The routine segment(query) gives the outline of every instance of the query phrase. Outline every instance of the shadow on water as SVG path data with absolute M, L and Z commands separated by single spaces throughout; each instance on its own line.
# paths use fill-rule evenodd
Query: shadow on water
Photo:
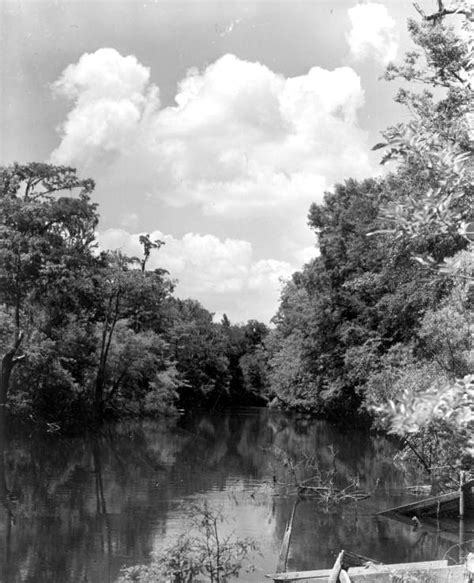
M 64 438 L 54 435 L 30 435 L 7 432 L 4 419 L 0 418 L 0 574 L 4 582 L 74 582 L 105 583 L 116 579 L 121 567 L 148 561 L 151 552 L 170 542 L 187 527 L 181 501 L 203 497 L 223 510 L 228 526 L 240 536 L 251 536 L 259 542 L 262 553 L 255 561 L 256 573 L 241 575 L 241 581 L 261 581 L 263 573 L 274 571 L 280 542 L 295 499 L 274 489 L 273 483 L 288 480 L 288 470 L 272 455 L 272 448 L 284 451 L 295 459 L 313 458 L 321 472 L 336 470 L 336 479 L 341 487 L 353 480 L 373 495 L 366 501 L 325 510 L 315 500 L 303 500 L 298 508 L 288 567 L 301 569 L 331 566 L 339 549 L 345 548 L 386 561 L 406 561 L 441 558 L 451 543 L 439 537 L 412 531 L 409 527 L 373 515 L 376 511 L 407 501 L 405 474 L 393 464 L 395 447 L 383 438 L 359 431 L 342 432 L 329 424 L 300 415 L 291 415 L 265 409 L 251 408 L 221 413 L 197 413 L 182 419 L 122 423 L 105 428 L 101 434 L 79 438 Z

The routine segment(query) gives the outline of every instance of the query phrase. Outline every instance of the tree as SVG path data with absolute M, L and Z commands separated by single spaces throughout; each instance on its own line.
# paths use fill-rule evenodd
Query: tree
M 384 135 L 386 141 L 375 146 L 386 148 L 387 152 L 382 161 L 396 160 L 401 163 L 400 172 L 410 172 L 418 177 L 420 186 L 415 195 L 402 199 L 386 208 L 382 216 L 389 224 L 390 231 L 397 237 L 405 236 L 413 241 L 433 235 L 458 233 L 464 221 L 473 219 L 472 153 L 473 139 L 471 114 L 474 104 L 472 77 L 474 66 L 471 22 L 468 17 L 467 4 L 458 0 L 447 10 L 440 1 L 437 14 L 427 16 L 422 13 L 423 22 L 409 21 L 409 31 L 418 50 L 407 53 L 404 63 L 399 66 L 391 64 L 386 73 L 387 80 L 402 79 L 411 83 L 418 82 L 428 87 L 420 93 L 405 89 L 399 90 L 396 100 L 407 106 L 412 114 L 412 118 L 408 123 L 389 128 Z M 446 24 L 446 16 L 450 14 L 465 18 L 462 25 L 463 34 Z
M 228 360 L 229 384 L 229 390 L 225 396 L 228 403 L 241 405 L 250 404 L 260 404 L 266 400 L 267 381 L 266 376 L 268 359 L 264 344 L 265 339 L 269 331 L 266 325 L 255 320 L 250 320 L 245 324 L 232 325 L 225 314 L 220 324 L 220 329 L 226 340 L 225 354 Z
M 135 333 L 128 325 L 126 320 L 120 320 L 117 324 L 109 350 L 107 365 L 107 371 L 108 381 L 103 400 L 108 409 L 114 411 L 126 411 L 133 414 L 142 413 L 150 414 L 158 412 L 170 412 L 177 398 L 177 390 L 181 383 L 175 364 L 169 357 L 169 347 L 165 340 L 157 334 L 150 330 Z
M 144 256 L 140 263 L 141 269 L 143 273 L 146 268 L 146 264 L 150 256 L 153 249 L 159 249 L 164 243 L 163 241 L 159 240 L 152 241 L 149 234 L 139 235 L 139 241 L 143 248 Z
M 95 186 L 92 180 L 82 180 L 77 177 L 74 168 L 33 163 L 26 165 L 14 165 L 0 170 L 0 213 L 2 220 L 0 235 L 1 289 L 1 300 L 11 321 L 9 346 L 4 351 L 0 384 L 0 405 L 6 405 L 12 371 L 16 364 L 25 358 L 20 349 L 28 343 L 26 338 L 31 332 L 31 319 L 34 308 L 40 301 L 41 295 L 53 282 L 70 280 L 72 273 L 80 269 L 91 259 L 97 221 L 96 206 L 90 202 L 90 194 Z M 61 192 L 79 190 L 78 197 L 58 196 Z
M 180 388 L 180 402 L 184 406 L 197 402 L 208 402 L 212 397 L 215 403 L 228 391 L 230 378 L 228 369 L 229 361 L 226 352 L 226 340 L 220 325 L 213 323 L 211 314 L 195 300 L 188 299 L 184 300 L 176 299 L 171 302 L 170 306 L 173 310 L 173 320 L 165 335 L 170 347 L 170 357 L 176 362 L 176 366 L 184 382 Z
M 443 292 L 442 279 L 413 262 L 409 253 L 401 243 L 394 242 L 389 235 L 374 237 L 366 236 L 378 226 L 380 209 L 394 194 L 390 180 L 367 180 L 363 182 L 350 181 L 336 185 L 334 191 L 326 193 L 322 204 L 311 206 L 309 217 L 310 224 L 318 236 L 320 255 L 296 274 L 284 289 L 279 310 L 274 319 L 276 328 L 270 353 L 271 376 L 278 388 L 277 398 L 300 407 L 310 408 L 340 416 L 358 409 L 364 397 L 366 379 L 371 369 L 376 368 L 378 359 L 396 343 L 412 341 L 425 311 L 436 304 Z
M 242 355 L 239 359 L 239 365 L 242 375 L 242 385 L 244 393 L 243 398 L 244 404 L 249 395 L 254 395 L 257 403 L 268 399 L 269 380 L 268 379 L 268 353 L 263 345 L 256 347 Z
M 110 380 L 108 362 L 117 327 L 121 322 L 130 327 L 134 334 L 137 335 L 150 328 L 151 321 L 147 323 L 149 313 L 156 315 L 160 310 L 172 291 L 172 284 L 161 269 L 150 272 L 133 268 L 134 260 L 119 253 L 103 254 L 104 266 L 96 275 L 96 293 L 98 298 L 97 309 L 95 319 L 99 324 L 99 338 L 97 354 L 97 372 L 95 377 L 94 400 L 97 416 L 102 416 L 105 399 L 105 389 Z M 117 389 L 111 389 L 109 396 L 113 395 Z
M 451 462 L 472 465 L 474 450 L 473 371 L 472 345 L 472 297 L 474 252 L 470 238 L 466 234 L 466 227 L 474 217 L 472 170 L 473 166 L 472 111 L 474 100 L 472 74 L 474 66 L 472 36 L 470 17 L 473 11 L 463 2 L 458 2 L 448 9 L 438 0 L 438 11 L 428 16 L 417 7 L 424 20 L 420 23 L 410 21 L 409 27 L 413 40 L 420 49 L 407 54 L 403 65 L 388 67 L 387 79 L 401 78 L 422 83 L 431 89 L 418 93 L 401 89 L 397 99 L 409 107 L 413 116 L 409 124 L 402 124 L 385 132 L 386 142 L 378 145 L 388 149 L 383 161 L 393 159 L 399 162 L 398 177 L 414 176 L 419 186 L 415 194 L 400 197 L 381 212 L 382 230 L 399 240 L 427 271 L 432 270 L 444 275 L 455 290 L 464 289 L 461 301 L 453 301 L 454 295 L 436 310 L 426 313 L 420 334 L 421 366 L 426 366 L 428 356 L 437 363 L 439 374 L 427 387 L 408 386 L 390 400 L 373 407 L 385 427 L 403 437 L 420 440 L 428 437 L 430 444 L 435 444 L 438 455 L 449 445 L 455 445 L 457 452 L 451 456 Z M 459 34 L 445 22 L 448 15 L 465 18 Z M 432 90 L 437 88 L 437 98 Z
M 125 583 L 133 581 L 143 583 L 152 583 L 156 581 L 168 581 L 174 583 L 190 583 L 194 582 L 225 583 L 238 576 L 247 558 L 259 548 L 252 538 L 239 538 L 232 535 L 223 535 L 220 531 L 220 525 L 223 521 L 223 517 L 220 511 L 210 507 L 206 502 L 189 504 L 187 510 L 189 517 L 188 533 L 181 535 L 174 543 L 155 555 L 154 559 L 150 566 L 140 565 L 124 569 L 118 583 Z
M 148 235 L 140 237 L 145 253 L 142 261 L 114 253 L 96 253 L 95 233 L 98 221 L 96 206 L 89 198 L 94 186 L 92 180 L 79 180 L 74 169 L 44 164 L 16 165 L 0 171 L 0 207 L 2 219 L 0 242 L 2 301 L 0 323 L 2 330 L 1 348 L 3 352 L 0 392 L 0 404 L 5 405 L 8 397 L 11 409 L 51 422 L 72 422 L 95 410 L 96 419 L 102 418 L 106 404 L 123 400 L 125 382 L 136 385 L 136 393 L 129 392 L 127 398 L 143 407 L 148 390 L 170 403 L 178 376 L 166 343 L 160 336 L 164 323 L 164 305 L 172 293 L 173 285 L 164 270 L 146 271 L 146 264 L 153 249 L 158 249 L 163 242 L 150 240 Z M 15 365 L 22 360 L 25 364 L 12 375 Z M 157 409 L 157 403 L 149 401 L 148 410 Z M 112 366 L 111 357 L 122 358 Z M 63 194 L 78 190 L 77 196 Z

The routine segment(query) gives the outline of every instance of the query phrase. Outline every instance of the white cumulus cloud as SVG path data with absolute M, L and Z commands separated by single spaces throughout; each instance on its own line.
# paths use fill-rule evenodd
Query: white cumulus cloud
M 367 58 L 372 58 L 384 65 L 395 59 L 398 48 L 398 36 L 396 30 L 396 22 L 390 15 L 386 7 L 382 3 L 369 2 L 364 4 L 358 4 L 348 10 L 348 14 L 351 24 L 351 28 L 347 38 L 351 55 L 356 60 L 361 60 Z
M 74 106 L 61 128 L 62 138 L 60 146 L 52 153 L 51 159 L 57 163 L 75 163 L 83 165 L 91 161 L 91 157 L 100 159 L 107 153 L 124 153 L 134 140 L 141 120 L 152 110 L 159 106 L 158 89 L 149 83 L 150 75 L 149 69 L 143 66 L 132 56 L 123 57 L 115 49 L 103 48 L 92 54 L 83 54 L 78 63 L 69 65 L 53 85 L 53 91 L 73 101 Z
M 192 233 L 185 234 L 181 239 L 158 231 L 150 233 L 151 239 L 164 241 L 165 245 L 151 255 L 148 266 L 151 269 L 159 267 L 167 269 L 171 277 L 178 280 L 175 292 L 177 297 L 198 299 L 206 308 L 219 314 L 226 313 L 233 322 L 242 322 L 253 318 L 268 321 L 276 312 L 281 285 L 281 279 L 288 279 L 299 265 L 273 259 L 265 259 L 255 260 L 251 243 L 242 240 L 228 239 L 221 240 L 213 235 L 203 235 Z M 139 233 L 133 234 L 121 229 L 109 229 L 98 235 L 101 249 L 119 249 L 132 256 L 142 256 L 142 251 L 139 241 Z
M 131 56 L 124 57 L 112 49 L 100 49 L 94 53 L 83 55 L 77 63 L 67 67 L 54 85 L 55 91 L 73 101 L 73 107 L 60 130 L 61 142 L 51 156 L 54 162 L 69 163 L 97 174 L 97 168 L 105 167 L 109 181 L 117 188 L 124 184 L 177 208 L 194 205 L 207 215 L 244 217 L 259 214 L 291 215 L 303 220 L 310 202 L 320 199 L 323 191 L 347 176 L 364 177 L 372 172 L 368 157 L 367 134 L 357 126 L 357 113 L 365 99 L 358 75 L 348 66 L 329 71 L 316 66 L 300 77 L 285 78 L 259 63 L 244 61 L 232 55 L 225 55 L 203 70 L 191 69 L 179 85 L 175 99 L 176 105 L 160 108 L 158 88 L 151 83 L 149 70 Z
M 298 77 L 286 77 L 259 63 L 245 61 L 229 53 L 201 70 L 191 69 L 178 85 L 174 105 L 161 106 L 158 87 L 153 83 L 152 72 L 133 56 L 124 56 L 113 49 L 98 49 L 68 66 L 53 86 L 55 93 L 71 101 L 71 110 L 59 129 L 60 141 L 51 156 L 51 162 L 76 166 L 80 174 L 93 176 L 111 201 L 117 199 L 117 224 L 126 230 L 110 229 L 101 235 L 101 245 L 110 248 L 122 247 L 127 253 L 140 254 L 136 233 L 141 227 L 140 217 L 157 209 L 169 206 L 169 212 L 234 226 L 234 238 L 220 239 L 212 235 L 187 234 L 180 238 L 156 231 L 155 235 L 167 243 L 151 260 L 170 271 L 172 277 L 178 278 L 177 295 L 197 298 L 210 310 L 242 322 L 250 318 L 269 319 L 276 310 L 281 277 L 287 277 L 316 253 L 310 246 L 314 237 L 306 226 L 308 208 L 312 202 L 321 202 L 324 191 L 331 189 L 333 184 L 348 177 L 363 178 L 376 172 L 369 159 L 368 134 L 358 126 L 357 115 L 365 100 L 360 78 L 351 67 L 341 67 L 331 71 L 316 66 Z M 252 235 L 238 235 L 238 226 L 256 225 Z M 265 240 L 267 253 L 256 247 Z

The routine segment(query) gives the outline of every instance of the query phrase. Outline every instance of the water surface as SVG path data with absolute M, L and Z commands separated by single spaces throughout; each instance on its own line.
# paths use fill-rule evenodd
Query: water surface
M 287 568 L 291 569 L 329 568 L 342 547 L 388 563 L 442 558 L 457 540 L 458 533 L 430 535 L 389 519 L 375 516 L 377 511 L 411 500 L 405 488 L 414 480 L 394 463 L 395 446 L 382 437 L 355 430 L 342 431 L 325 422 L 298 415 L 251 407 L 230 412 L 196 413 L 183 419 L 122 423 L 108 427 L 99 435 L 67 439 L 52 435 L 0 435 L 4 455 L 0 457 L 0 576 L 4 582 L 104 583 L 116 581 L 121 567 L 149 561 L 150 554 L 176 539 L 188 527 L 182 502 L 204 499 L 224 513 L 223 531 L 256 538 L 262 554 L 254 557 L 255 572 L 241 574 L 240 582 L 264 581 L 264 573 L 274 572 L 282 536 L 295 500 L 290 490 L 274 487 L 274 482 L 291 482 L 291 473 L 281 457 L 283 451 L 295 462 L 312 460 L 306 472 L 336 472 L 337 486 L 344 487 L 353 480 L 371 496 L 367 500 L 327 509 L 314 500 L 301 500 L 296 509 L 295 525 Z

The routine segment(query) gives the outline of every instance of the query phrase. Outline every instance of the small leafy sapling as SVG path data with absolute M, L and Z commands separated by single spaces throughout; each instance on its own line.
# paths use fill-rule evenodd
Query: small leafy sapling
M 209 506 L 206 500 L 185 505 L 184 509 L 188 516 L 188 523 L 189 529 L 187 534 L 183 534 L 172 544 L 156 553 L 150 565 L 139 565 L 124 569 L 117 583 L 154 583 L 158 581 L 165 583 L 227 583 L 230 579 L 238 576 L 249 556 L 258 550 L 256 542 L 250 538 L 241 538 L 231 534 L 222 534 L 220 526 L 225 521 L 222 512 L 218 509 Z

